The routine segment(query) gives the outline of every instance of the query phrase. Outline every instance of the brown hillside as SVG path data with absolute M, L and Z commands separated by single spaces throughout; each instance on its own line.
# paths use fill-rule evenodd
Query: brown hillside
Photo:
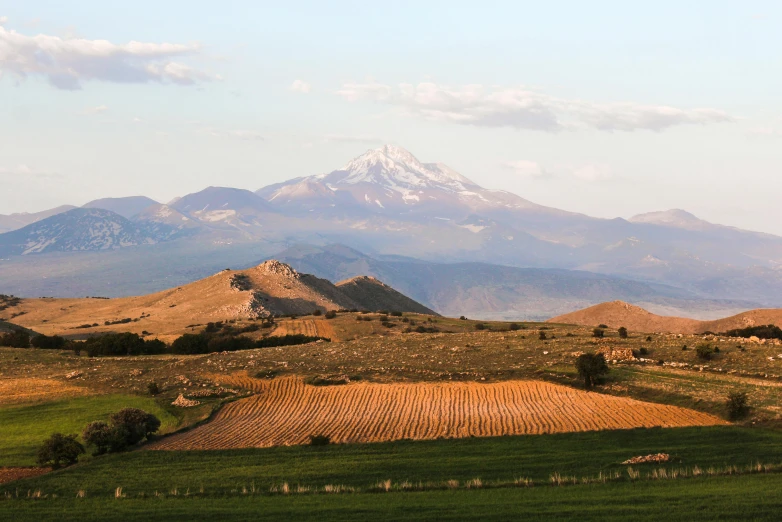
M 239 271 L 227 270 L 183 286 L 144 296 L 111 299 L 93 298 L 63 299 L 25 299 L 8 311 L 16 316 L 13 322 L 44 334 L 86 335 L 109 331 L 149 332 L 153 336 L 166 340 L 187 331 L 189 326 L 236 319 L 248 319 L 291 314 L 304 315 L 316 310 L 361 309 L 375 310 L 375 303 L 388 303 L 389 295 L 397 295 L 395 310 L 414 312 L 428 309 L 378 282 L 376 293 L 367 284 L 363 292 L 345 292 L 330 282 L 308 274 L 300 274 L 288 265 L 272 259 L 250 269 Z M 111 325 L 104 324 L 128 319 L 132 321 Z M 80 325 L 98 325 L 82 329 Z
M 342 293 L 356 302 L 361 303 L 366 310 L 382 310 L 404 312 L 411 312 L 429 315 L 440 315 L 430 309 L 404 295 L 373 277 L 359 276 L 340 282 L 336 285 Z
M 604 324 L 611 328 L 617 328 L 623 326 L 633 331 L 646 332 L 665 332 L 687 334 L 697 334 L 709 331 L 717 333 L 749 326 L 771 324 L 782 325 L 782 309 L 764 309 L 752 310 L 719 320 L 705 321 L 669 316 L 662 316 L 650 313 L 642 308 L 620 301 L 614 301 L 597 305 L 574 312 L 551 318 L 546 322 L 596 326 L 600 324 Z

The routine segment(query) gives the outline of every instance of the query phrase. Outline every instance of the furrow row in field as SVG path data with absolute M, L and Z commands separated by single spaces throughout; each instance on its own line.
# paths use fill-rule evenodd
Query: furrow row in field
M 328 435 L 334 443 L 365 442 L 404 439 L 421 439 L 532 434 L 659 426 L 667 427 L 724 424 L 722 420 L 706 414 L 678 407 L 654 404 L 577 390 L 549 383 L 533 381 L 512 381 L 488 384 L 469 383 L 359 384 L 318 387 L 306 385 L 297 378 L 284 378 L 259 382 L 245 376 L 234 376 L 223 381 L 258 391 L 258 395 L 227 405 L 211 423 L 153 444 L 153 449 L 206 449 L 273 446 L 307 443 L 309 435 Z

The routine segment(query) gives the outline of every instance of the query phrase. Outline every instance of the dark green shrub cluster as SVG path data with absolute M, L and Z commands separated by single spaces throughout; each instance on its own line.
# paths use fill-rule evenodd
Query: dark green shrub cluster
M 65 338 L 56 335 L 52 336 L 41 335 L 37 335 L 30 340 L 30 344 L 33 348 L 46 349 L 65 349 L 69 347 L 69 343 Z
M 754 336 L 760 339 L 777 339 L 782 340 L 782 328 L 772 324 L 769 325 L 751 326 L 741 329 L 735 329 L 727 331 L 721 334 L 723 336 L 747 338 Z
M 598 328 L 593 329 L 592 334 L 593 338 L 603 338 L 605 333 L 604 329 L 598 327 Z
M 619 327 L 618 332 L 619 337 L 622 339 L 627 339 L 628 337 L 628 329 L 623 326 L 621 327 Z
M 235 289 L 239 291 L 248 291 L 252 289 L 252 284 L 249 277 L 244 274 L 234 274 L 231 278 L 230 282 L 230 286 Z
M 265 348 L 297 345 L 311 343 L 319 340 L 330 342 L 327 338 L 297 334 L 281 336 L 272 336 L 257 340 L 253 340 L 249 338 L 226 335 L 218 335 L 205 333 L 198 334 L 185 334 L 176 339 L 169 348 L 171 352 L 177 354 L 202 354 L 227 351 L 237 351 L 258 348 Z
M 324 317 L 327 319 L 332 319 L 336 318 L 337 314 L 337 312 L 333 310 L 330 310 L 326 312 Z
M 95 455 L 122 451 L 148 438 L 160 428 L 160 420 L 154 415 L 136 408 L 125 408 L 111 415 L 108 423 L 101 421 L 95 421 L 88 424 L 82 434 L 83 441 L 96 448 Z
M 330 436 L 326 435 L 309 435 L 310 445 L 315 446 L 325 446 L 330 444 L 331 442 Z
M 145 340 L 137 334 L 128 332 L 124 333 L 111 333 L 93 337 L 84 342 L 82 347 L 90 357 L 103 356 L 155 355 L 156 354 L 161 354 L 167 351 L 167 345 L 159 340 L 155 339 Z
M 29 332 L 19 329 L 17 330 L 13 330 L 2 335 L 0 335 L 0 346 L 3 346 L 15 348 L 30 348 L 30 337 Z

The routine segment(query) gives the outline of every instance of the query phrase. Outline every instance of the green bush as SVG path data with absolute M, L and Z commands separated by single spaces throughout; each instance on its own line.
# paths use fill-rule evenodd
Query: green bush
M 587 353 L 579 356 L 576 361 L 575 365 L 580 377 L 584 379 L 585 387 L 588 389 L 592 388 L 594 384 L 598 383 L 602 376 L 608 373 L 609 369 L 604 357 L 602 354 L 591 354 Z
M 487 328 L 485 324 L 483 323 L 476 323 L 474 326 L 475 330 L 482 331 L 480 330 L 484 330 Z
M 727 403 L 727 407 L 729 419 L 733 421 L 741 419 L 746 417 L 750 410 L 747 393 L 743 392 L 732 392 L 728 394 Z
M 337 312 L 333 310 L 330 310 L 326 312 L 324 317 L 327 319 L 332 319 L 336 318 L 337 314 Z
M 30 337 L 29 333 L 20 329 L 18 330 L 14 330 L 5 334 L 0 336 L 0 346 L 5 346 L 15 348 L 30 348 Z
M 54 335 L 55 336 L 37 335 L 30 340 L 31 347 L 42 349 L 65 349 L 68 343 L 66 339 L 60 336 Z
M 124 333 L 111 333 L 89 338 L 83 345 L 84 348 L 90 357 L 101 356 L 121 356 L 144 355 L 151 355 L 164 353 L 167 347 L 162 341 L 155 339 L 145 340 L 137 334 L 128 332 Z
M 37 458 L 38 465 L 42 467 L 46 466 L 50 466 L 55 469 L 77 463 L 80 455 L 85 453 L 84 446 L 76 440 L 77 435 L 64 435 L 60 433 L 54 433 L 50 438 L 45 441 L 38 451 Z
M 627 339 L 628 337 L 628 329 L 623 326 L 621 327 L 619 327 L 618 332 L 619 337 L 622 339 Z
M 521 326 L 516 323 L 511 323 L 509 326 L 509 330 L 512 331 L 517 331 L 521 329 Z
M 594 328 L 592 332 L 593 337 L 596 338 L 603 338 L 605 333 L 603 329 L 601 328 Z
M 197 334 L 184 334 L 172 342 L 171 351 L 176 354 L 204 354 L 209 352 L 209 341 L 208 336 Z
M 331 444 L 330 436 L 326 435 L 309 435 L 310 445 L 315 446 L 325 446 Z
M 712 359 L 715 353 L 714 348 L 708 343 L 700 343 L 696 348 L 696 354 L 698 358 L 702 360 L 707 361 Z
M 541 329 L 540 331 L 539 329 L 539 340 L 546 340 L 547 338 L 547 336 L 546 332 Z

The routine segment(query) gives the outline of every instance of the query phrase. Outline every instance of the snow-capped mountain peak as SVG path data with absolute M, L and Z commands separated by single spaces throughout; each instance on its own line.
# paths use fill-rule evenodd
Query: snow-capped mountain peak
M 380 148 L 368 151 L 347 163 L 342 169 L 331 174 L 327 178 L 332 185 L 352 185 L 360 183 L 378 184 L 396 191 L 436 188 L 457 192 L 466 191 L 477 186 L 473 182 L 443 164 L 424 164 L 404 148 L 392 145 L 385 145 Z

